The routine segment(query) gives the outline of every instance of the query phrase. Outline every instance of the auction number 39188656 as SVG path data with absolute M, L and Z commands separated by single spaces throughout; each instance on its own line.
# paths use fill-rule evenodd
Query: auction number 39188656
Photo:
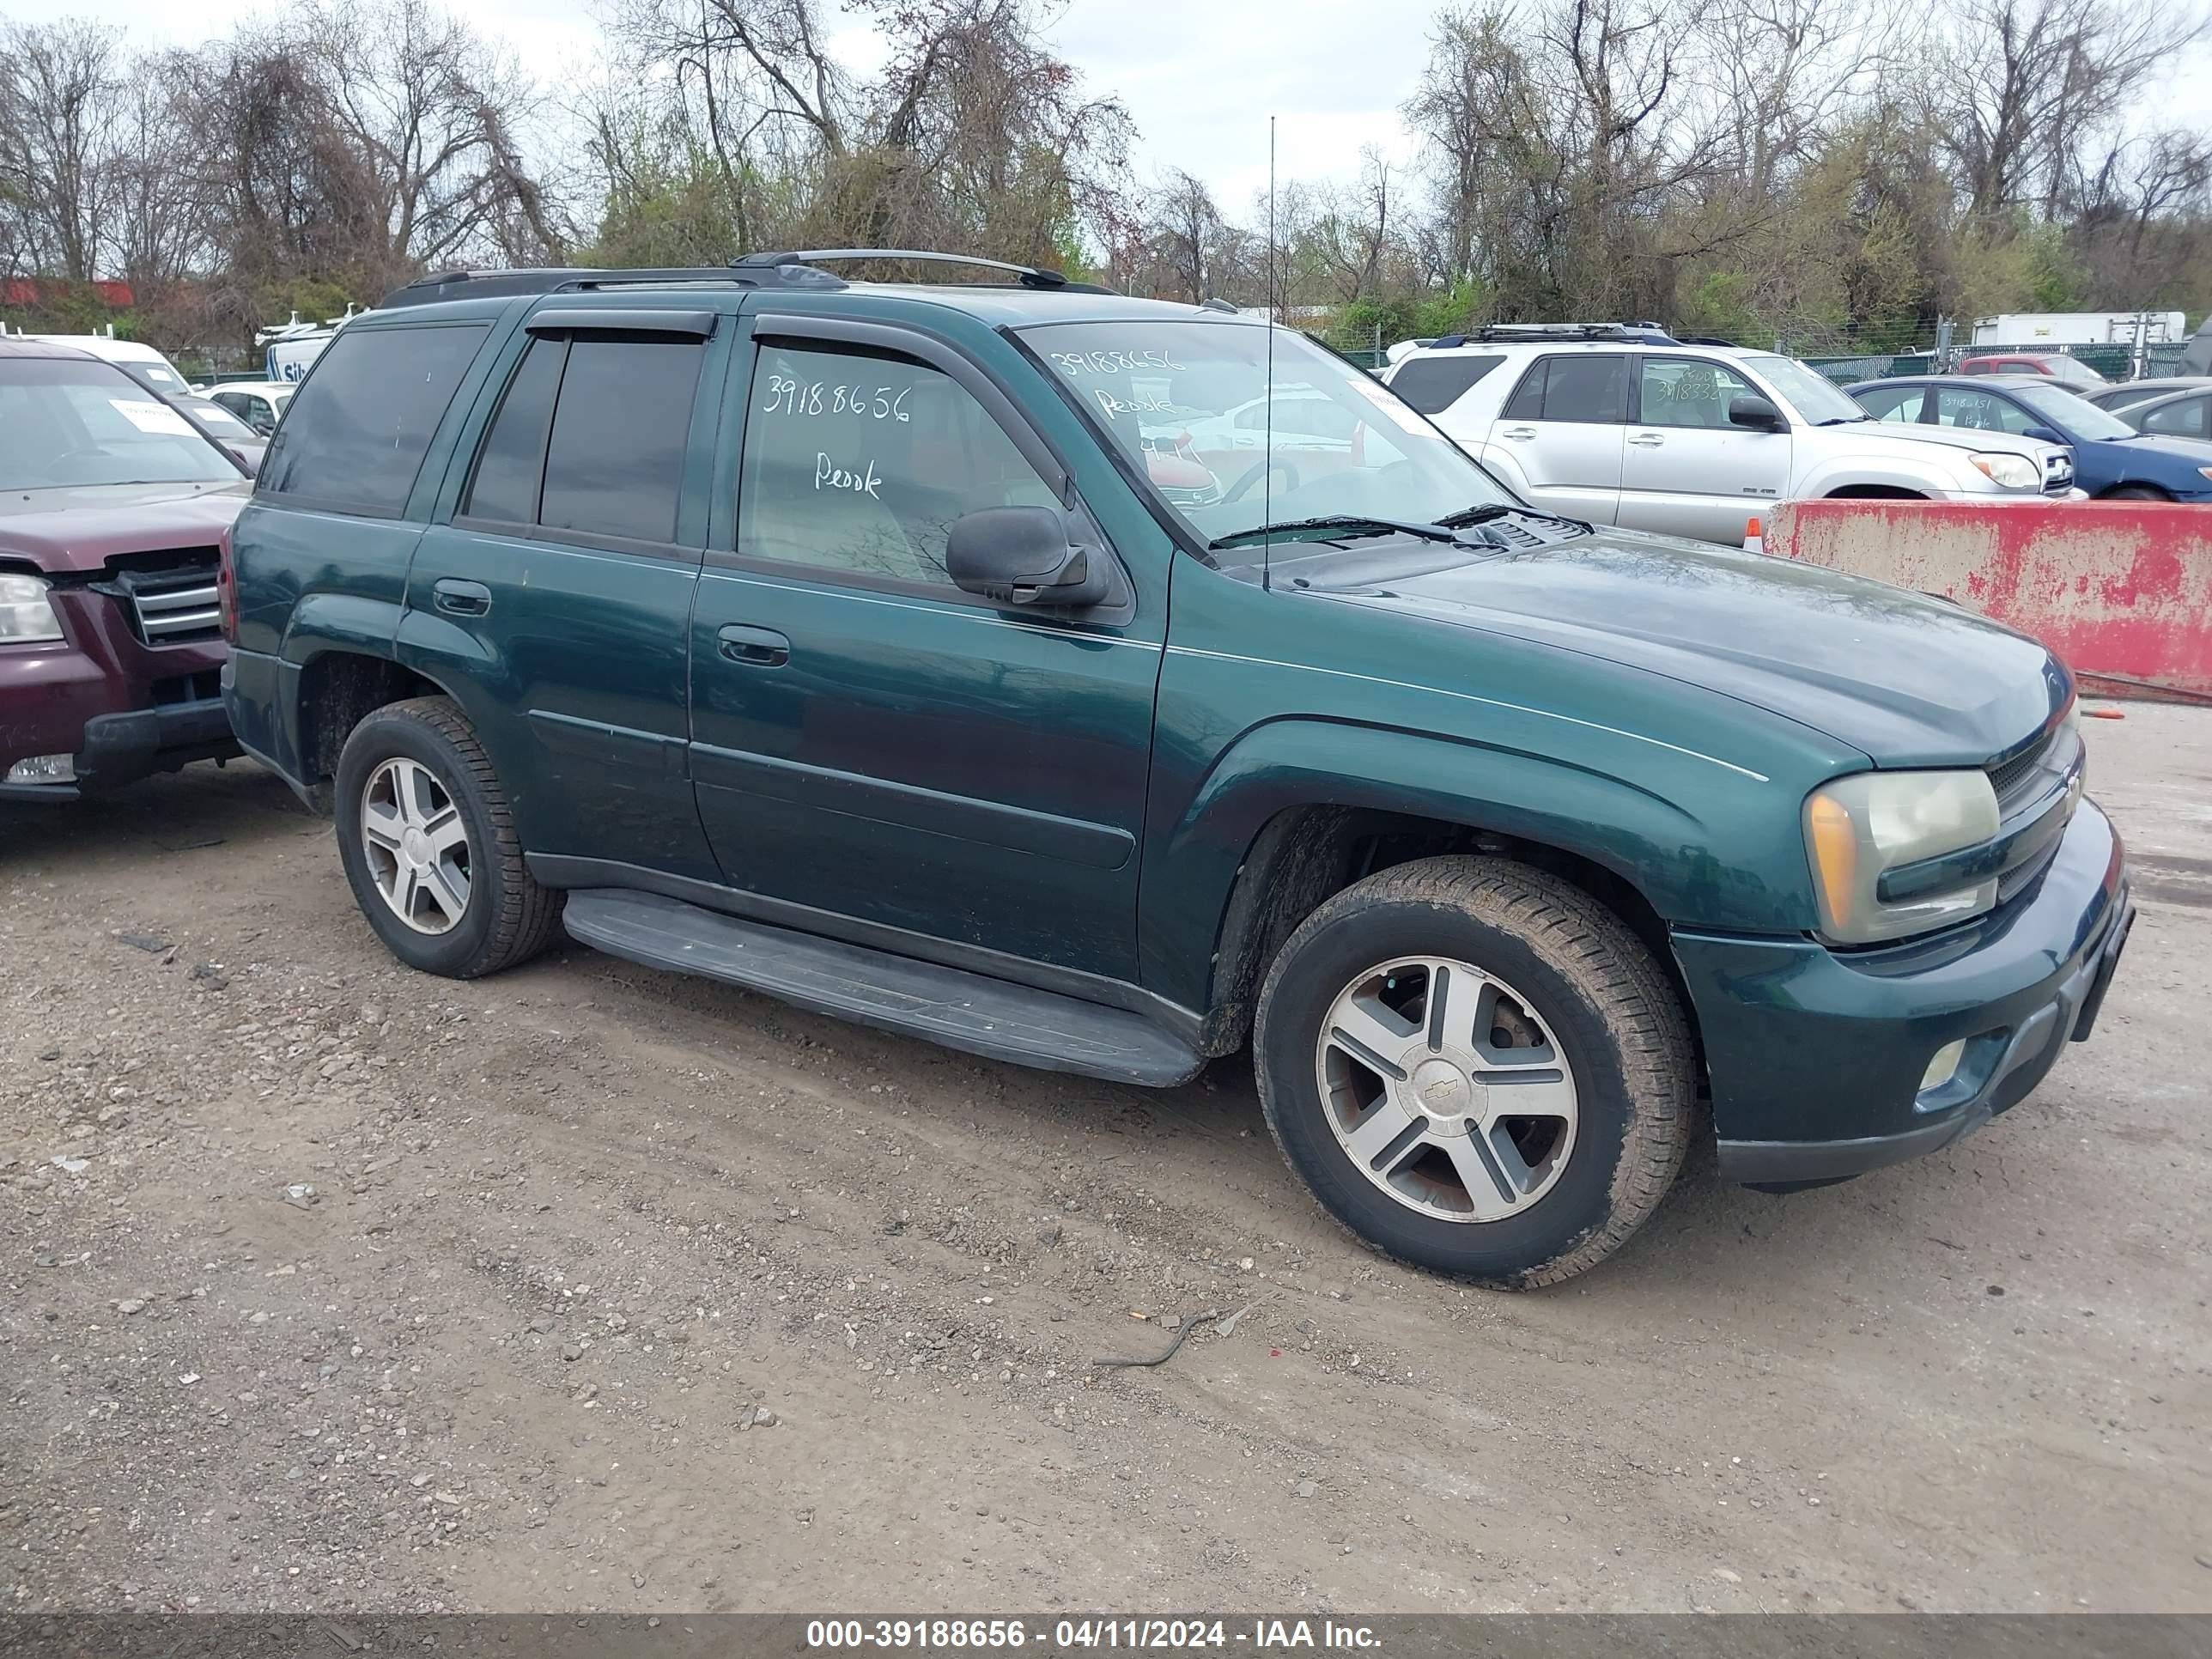
M 1060 1619 L 1049 1628 L 1031 1629 L 1024 1620 L 931 1618 L 911 1620 L 832 1620 L 808 1621 L 806 1647 L 828 1650 L 886 1649 L 920 1651 L 1038 1647 L 1050 1652 L 1106 1649 L 1166 1650 L 1243 1648 L 1255 1651 L 1285 1651 L 1300 1648 L 1370 1649 L 1376 1645 L 1376 1636 L 1368 1626 L 1324 1620 L 1253 1619 L 1248 1629 L 1231 1629 L 1225 1620 L 1137 1618 Z

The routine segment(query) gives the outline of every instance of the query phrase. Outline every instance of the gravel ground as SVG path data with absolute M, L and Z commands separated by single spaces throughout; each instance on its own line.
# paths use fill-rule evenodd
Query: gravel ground
M 569 947 L 495 981 L 456 985 L 401 970 L 356 915 L 325 826 L 250 765 L 196 769 L 107 802 L 0 817 L 0 1607 L 322 1611 L 784 1609 L 2212 1610 L 2212 1322 L 2206 1314 L 2212 1179 L 2203 964 L 2212 952 L 2212 714 L 2138 706 L 2092 729 L 2094 787 L 2132 841 L 2144 914 L 2099 1030 L 2026 1105 L 1951 1152 L 1837 1188 L 1779 1199 L 1722 1185 L 1706 1150 L 1654 1222 L 1609 1266 L 1551 1292 L 1503 1297 L 1377 1261 L 1330 1227 L 1278 1162 L 1241 1065 L 1164 1094 L 1024 1072 L 867 1032 Z M 1094 1357 L 1158 1352 L 1175 1319 L 1249 1305 L 1232 1332 L 1202 1328 L 1158 1370 L 1097 1370 Z

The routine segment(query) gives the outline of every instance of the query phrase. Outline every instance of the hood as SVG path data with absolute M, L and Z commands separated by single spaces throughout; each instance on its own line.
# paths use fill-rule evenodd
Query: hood
M 149 483 L 64 487 L 0 492 L 0 560 L 24 560 L 49 574 L 100 570 L 109 559 L 124 554 L 216 544 L 251 496 L 252 483 L 241 478 L 214 483 Z
M 2155 456 L 2157 462 L 2178 469 L 2212 466 L 2212 441 L 2175 434 L 2143 433 L 2130 437 L 2096 441 L 2119 454 L 2148 459 Z
M 1338 591 L 1336 597 L 1474 629 L 1535 641 L 1667 676 L 1771 711 L 1864 752 L 1880 766 L 1978 765 L 2032 735 L 2072 694 L 2071 677 L 2038 642 L 1938 599 L 1777 557 L 1607 528 L 1532 552 L 1463 562 L 1441 570 Z
M 1872 421 L 1866 422 L 1854 422 L 1836 430 L 1849 431 L 1855 442 L 1879 439 L 1889 440 L 1894 453 L 1898 446 L 1919 448 L 1932 445 L 1967 452 L 2016 453 L 2039 461 L 2049 452 L 2064 449 L 2063 446 L 2001 431 L 1892 422 Z

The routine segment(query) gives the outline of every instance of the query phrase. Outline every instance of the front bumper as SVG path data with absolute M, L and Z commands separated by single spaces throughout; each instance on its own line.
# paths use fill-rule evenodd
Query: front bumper
M 227 649 L 218 638 L 150 646 L 137 637 L 118 602 L 87 586 L 55 589 L 52 597 L 65 636 L 61 641 L 0 647 L 0 801 L 62 802 L 198 760 L 236 755 L 217 682 Z M 7 784 L 7 772 L 19 759 L 56 753 L 71 756 L 78 782 Z
M 2087 1039 L 2133 920 L 2122 842 L 2102 811 L 2084 800 L 2047 869 L 2030 890 L 1999 911 L 1931 939 L 1875 951 L 1838 953 L 1809 940 L 1747 939 L 1678 932 L 1673 941 L 1704 1038 L 1723 1174 L 1747 1184 L 1785 1186 L 1829 1182 L 1938 1150 L 2016 1104 L 2040 1083 L 2071 1040 Z M 1967 1052 L 1955 1081 L 1923 1095 L 1919 1085 L 1937 1049 L 1963 1038 Z

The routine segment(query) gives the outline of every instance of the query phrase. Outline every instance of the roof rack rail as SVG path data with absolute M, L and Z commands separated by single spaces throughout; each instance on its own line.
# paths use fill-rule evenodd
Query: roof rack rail
M 425 275 L 391 292 L 379 304 L 382 309 L 468 297 L 505 297 L 574 290 L 592 291 L 629 286 L 709 285 L 830 290 L 848 287 L 845 280 L 817 263 L 863 260 L 902 260 L 963 265 L 1009 274 L 1021 287 L 1046 291 L 1111 294 L 1110 288 L 1073 281 L 1059 271 L 972 256 L 925 250 L 851 248 L 756 252 L 744 256 L 725 266 L 622 269 L 551 267 L 506 270 L 452 270 Z
M 741 269 L 732 266 L 620 269 L 554 267 L 506 270 L 453 270 L 426 275 L 392 291 L 378 304 L 380 309 L 476 297 L 505 297 L 574 290 L 592 291 L 629 286 L 709 285 L 836 289 L 848 286 L 841 277 L 792 258 L 774 264 Z
M 901 261 L 954 264 L 1004 273 L 1014 276 L 1019 286 L 1036 289 L 1089 293 L 1113 293 L 1114 289 L 1071 280 L 1060 271 L 975 256 L 932 250 L 881 248 L 844 248 L 759 252 L 747 255 L 732 263 L 735 269 L 750 270 L 820 263 L 869 260 Z
M 1662 325 L 1652 321 L 1636 321 L 1628 323 L 1492 324 L 1480 328 L 1474 337 L 1482 341 L 1581 340 L 1622 341 L 1650 344 L 1680 344 Z

